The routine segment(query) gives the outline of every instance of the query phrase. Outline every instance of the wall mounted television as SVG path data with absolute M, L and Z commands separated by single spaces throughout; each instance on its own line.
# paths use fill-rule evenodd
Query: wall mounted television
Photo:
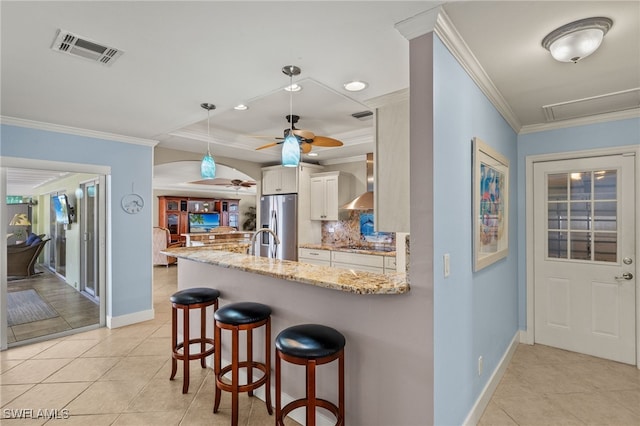
M 67 225 L 71 222 L 70 209 L 68 198 L 65 194 L 61 194 L 52 197 L 53 204 L 57 222 Z
M 214 228 L 220 226 L 220 216 L 218 212 L 206 212 L 204 213 L 188 213 L 189 233 L 205 233 L 210 232 Z

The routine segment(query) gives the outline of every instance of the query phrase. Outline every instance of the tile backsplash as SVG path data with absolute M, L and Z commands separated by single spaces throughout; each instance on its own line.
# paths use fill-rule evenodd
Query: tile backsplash
M 391 232 L 389 233 L 373 232 L 373 215 L 372 211 L 355 211 L 349 211 L 345 218 L 337 221 L 322 221 L 322 244 L 329 244 L 342 246 L 347 245 L 374 246 L 385 245 L 395 246 L 395 233 Z

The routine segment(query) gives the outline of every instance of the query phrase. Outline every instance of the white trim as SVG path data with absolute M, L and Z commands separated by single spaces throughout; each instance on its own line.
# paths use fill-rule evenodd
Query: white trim
M 494 84 L 480 63 L 455 27 L 446 13 L 442 10 L 438 16 L 436 25 L 434 31 L 452 54 L 476 84 L 516 133 L 518 133 L 522 126 L 520 121 L 506 100 L 498 89 Z
M 534 243 L 533 216 L 534 212 L 533 199 L 533 169 L 534 163 L 539 162 L 582 158 L 602 156 L 631 154 L 635 155 L 635 168 L 636 176 L 640 171 L 640 144 L 607 148 L 526 156 L 525 161 L 525 188 L 526 200 L 525 204 L 526 230 L 526 315 L 527 319 L 526 330 L 520 331 L 528 338 L 526 343 L 534 344 L 535 337 L 534 298 Z M 636 365 L 639 370 L 640 368 L 640 280 L 636 280 Z M 636 218 L 640 213 L 640 186 L 636 181 Z M 640 232 L 636 232 L 635 248 L 637 261 L 637 254 L 640 249 Z
M 511 342 L 502 357 L 496 368 L 489 379 L 463 423 L 463 425 L 475 425 L 478 423 L 491 399 L 491 398 L 504 374 L 517 348 L 519 341 L 520 332 L 518 330 L 514 335 Z
M 519 339 L 520 343 L 524 344 L 533 345 L 534 343 L 534 339 L 532 334 L 527 332 L 526 330 L 519 330 Z
M 332 165 L 355 162 L 366 161 L 366 155 L 360 155 L 356 156 L 342 158 L 339 158 L 323 160 L 319 161 L 320 166 L 321 165 Z
M 157 145 L 158 141 L 122 135 L 79 128 L 55 124 L 34 121 L 12 117 L 0 116 L 0 124 L 29 128 L 48 131 L 75 135 L 126 143 L 153 147 Z
M 397 23 L 394 26 L 403 36 L 409 40 L 416 38 L 433 31 L 435 27 L 439 14 L 444 12 L 441 6 L 436 6 L 436 7 L 420 13 Z
M 115 317 L 108 315 L 106 319 L 108 328 L 117 328 L 138 323 L 154 319 L 155 314 L 153 309 L 148 309 L 150 310 L 141 311 L 123 315 Z
M 580 126 L 634 118 L 640 118 L 640 108 L 633 109 L 615 112 L 607 113 L 572 119 L 571 119 L 548 123 L 543 123 L 523 126 L 520 130 L 519 134 L 525 134 L 558 129 Z
M 409 100 L 410 92 L 409 88 L 405 88 L 383 95 L 366 100 L 365 103 L 368 107 L 373 108 L 379 108 L 393 103 L 407 101 Z
M 16 168 L 35 169 L 42 170 L 65 171 L 73 173 L 84 173 L 97 175 L 102 174 L 107 175 L 111 173 L 111 166 L 76 163 L 44 160 L 14 157 L 0 156 L 0 163 L 1 167 Z
M 8 346 L 8 336 L 9 330 L 8 326 L 7 301 L 7 271 L 6 254 L 0 257 L 0 351 L 6 350 Z M 5 224 L 10 223 L 7 221 L 8 212 L 6 202 L 6 189 L 7 175 L 6 168 L 2 166 L 1 156 L 0 158 L 0 190 L 0 200 L 4 200 L 0 205 L 0 223 Z M 0 226 L 0 240 L 6 248 L 7 226 Z

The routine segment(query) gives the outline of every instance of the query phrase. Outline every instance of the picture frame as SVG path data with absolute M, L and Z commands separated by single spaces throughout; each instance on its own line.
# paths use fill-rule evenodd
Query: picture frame
M 494 263 L 508 255 L 509 193 L 509 160 L 477 137 L 473 137 L 473 177 L 472 181 L 473 195 L 473 241 L 474 273 Z

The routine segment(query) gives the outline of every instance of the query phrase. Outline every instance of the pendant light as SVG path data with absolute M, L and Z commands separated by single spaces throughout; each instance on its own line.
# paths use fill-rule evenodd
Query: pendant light
M 281 153 L 282 157 L 282 165 L 286 167 L 297 167 L 300 162 L 300 146 L 299 141 L 294 132 L 294 120 L 290 120 L 290 128 L 284 140 Z M 298 66 L 288 65 L 282 68 L 282 72 L 290 77 L 290 88 L 292 85 L 292 76 L 300 74 L 301 70 Z M 290 116 L 293 116 L 292 109 L 292 100 L 293 92 L 290 90 Z
M 207 131 L 208 129 L 207 152 L 203 158 L 201 164 L 201 175 L 202 179 L 211 179 L 215 178 L 216 166 L 215 162 L 213 158 L 210 153 L 210 111 L 216 108 L 216 106 L 212 104 L 208 103 L 203 103 L 199 106 L 207 110 Z

